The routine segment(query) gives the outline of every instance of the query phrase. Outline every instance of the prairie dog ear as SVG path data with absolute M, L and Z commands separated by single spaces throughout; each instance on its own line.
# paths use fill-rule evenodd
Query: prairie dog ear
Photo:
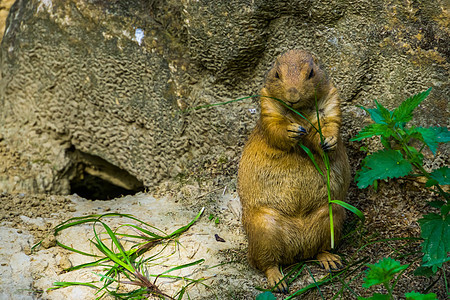
M 312 59 L 313 57 L 313 61 L 317 66 L 319 63 L 318 58 L 313 54 L 311 52 Z

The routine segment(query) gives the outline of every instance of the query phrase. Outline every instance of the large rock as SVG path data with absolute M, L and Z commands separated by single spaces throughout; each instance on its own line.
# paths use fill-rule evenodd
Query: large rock
M 152 1 L 18 0 L 11 9 L 1 47 L 0 114 L 0 191 L 18 191 L 68 193 L 91 186 L 94 191 L 107 182 L 118 188 L 118 192 L 154 187 L 165 179 L 192 175 L 225 176 L 234 175 L 242 146 L 257 117 L 249 109 L 258 107 L 256 99 L 200 110 L 188 110 L 194 107 L 257 94 L 266 71 L 278 54 L 289 48 L 303 48 L 316 54 L 336 84 L 343 98 L 344 136 L 353 135 L 363 124 L 365 117 L 354 105 L 369 105 L 375 97 L 392 109 L 409 95 L 433 87 L 431 95 L 417 112 L 419 125 L 448 126 L 450 16 L 442 1 L 413 2 L 371 1 L 284 1 L 252 0 L 192 1 L 158 0 Z M 220 165 L 216 171 L 207 169 L 212 165 Z

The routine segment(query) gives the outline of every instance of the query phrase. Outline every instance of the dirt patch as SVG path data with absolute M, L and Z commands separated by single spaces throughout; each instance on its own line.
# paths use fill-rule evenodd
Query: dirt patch
M 0 194 L 0 201 L 2 204 L 0 208 L 0 220 L 1 224 L 7 224 L 14 228 L 31 233 L 37 240 L 42 239 L 48 234 L 55 225 L 69 215 L 68 213 L 75 211 L 74 206 L 70 199 L 64 196 L 50 195 Z

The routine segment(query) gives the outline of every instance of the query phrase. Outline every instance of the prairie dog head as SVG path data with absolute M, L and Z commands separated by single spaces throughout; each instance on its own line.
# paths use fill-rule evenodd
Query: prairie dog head
M 328 84 L 327 78 L 318 65 L 316 59 L 308 52 L 301 50 L 290 50 L 277 57 L 276 62 L 268 73 L 266 79 L 262 94 L 282 100 L 287 104 L 294 108 L 299 108 L 314 107 L 315 103 L 315 99 L 320 99 Z

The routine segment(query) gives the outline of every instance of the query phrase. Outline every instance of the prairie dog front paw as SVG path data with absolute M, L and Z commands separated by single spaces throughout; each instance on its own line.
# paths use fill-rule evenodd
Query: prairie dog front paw
M 323 142 L 323 144 L 321 141 L 320 145 L 323 150 L 324 151 L 326 152 L 334 150 L 336 148 L 338 139 L 334 136 L 330 136 L 332 137 L 326 137 Z
M 307 134 L 307 132 L 305 128 L 300 125 L 296 123 L 291 123 L 291 124 L 287 126 L 287 132 L 288 138 L 292 140 L 295 143 L 297 143 L 300 139 L 303 136 Z

